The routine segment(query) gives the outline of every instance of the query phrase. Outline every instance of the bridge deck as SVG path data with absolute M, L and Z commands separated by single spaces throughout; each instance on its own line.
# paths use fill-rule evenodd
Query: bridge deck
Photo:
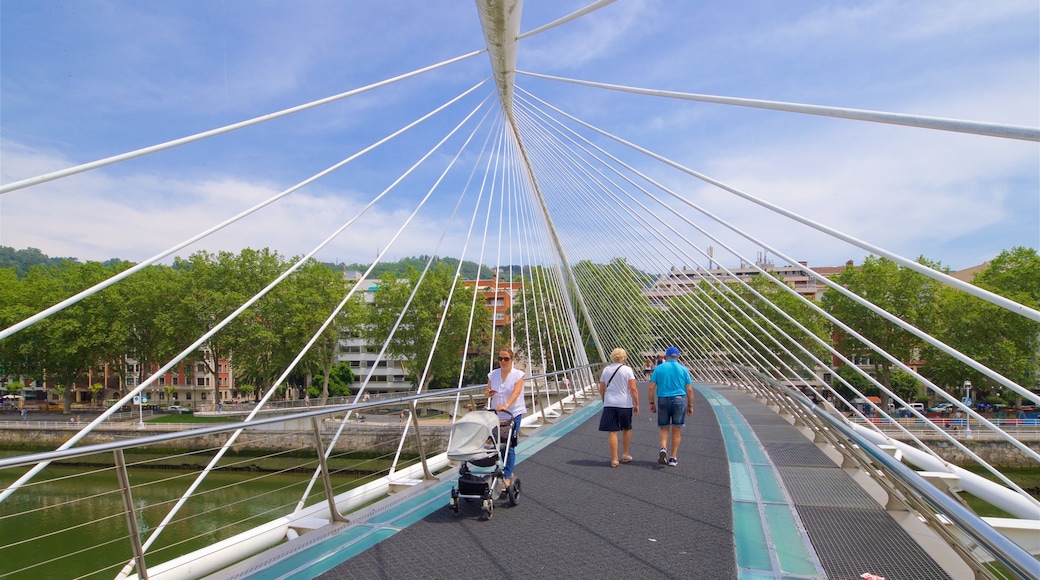
M 295 565 L 251 566 L 244 578 L 386 578 L 431 577 L 480 578 L 503 577 L 543 578 L 567 576 L 640 578 L 859 578 L 867 572 L 890 578 L 947 578 L 951 577 L 859 484 L 789 423 L 761 403 L 740 392 L 720 387 L 698 387 L 695 416 L 687 421 L 677 468 L 657 464 L 656 422 L 645 409 L 636 419 L 632 463 L 610 468 L 605 434 L 598 432 L 598 404 L 577 411 L 585 420 L 567 427 L 546 426 L 520 444 L 517 471 L 523 491 L 519 505 L 511 508 L 501 498 L 490 521 L 483 518 L 478 503 L 464 505 L 460 518 L 454 518 L 446 502 L 454 477 L 402 502 L 395 516 L 376 512 L 350 525 L 356 532 L 329 537 L 319 556 L 302 549 Z

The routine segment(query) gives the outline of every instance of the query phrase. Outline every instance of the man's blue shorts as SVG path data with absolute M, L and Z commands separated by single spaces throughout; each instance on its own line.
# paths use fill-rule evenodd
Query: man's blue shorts
M 685 422 L 687 407 L 687 397 L 683 395 L 670 397 L 657 397 L 657 415 L 659 427 L 677 426 L 682 427 Z

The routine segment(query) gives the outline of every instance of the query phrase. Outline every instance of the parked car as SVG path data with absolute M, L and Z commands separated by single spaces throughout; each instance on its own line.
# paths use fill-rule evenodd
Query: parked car
M 943 413 L 943 414 L 952 412 L 955 410 L 955 406 L 949 402 L 941 402 L 932 407 L 928 408 L 928 412 L 933 413 Z
M 171 405 L 165 408 L 168 413 L 183 414 L 191 414 L 192 410 L 188 408 L 178 405 Z

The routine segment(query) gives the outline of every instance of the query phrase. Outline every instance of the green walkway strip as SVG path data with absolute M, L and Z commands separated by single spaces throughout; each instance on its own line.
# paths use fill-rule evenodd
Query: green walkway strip
M 708 387 L 695 385 L 697 389 L 708 401 L 720 425 L 728 456 L 733 506 L 733 524 L 738 575 L 739 580 L 819 578 L 825 576 L 806 534 L 799 523 L 795 509 L 782 485 L 779 475 L 752 428 L 729 400 Z

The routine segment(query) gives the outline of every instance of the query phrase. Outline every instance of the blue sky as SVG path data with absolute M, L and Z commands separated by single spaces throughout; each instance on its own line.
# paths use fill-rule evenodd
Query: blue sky
M 176 2 L 0 0 L 0 181 L 7 183 L 278 111 L 391 77 L 485 47 L 473 2 L 182 0 Z M 1037 127 L 1040 123 L 1040 8 L 1036 1 L 684 2 L 621 0 L 590 15 L 520 42 L 518 69 L 554 75 L 658 89 L 857 108 Z M 640 96 L 519 77 L 517 85 L 581 118 L 747 192 L 910 258 L 922 255 L 956 269 L 975 265 L 1012 246 L 1040 247 L 1040 147 L 1033 143 Z M 316 173 L 471 87 L 490 73 L 486 54 L 444 69 L 283 119 L 107 168 L 0 196 L 0 245 L 38 248 L 51 256 L 144 259 Z M 270 246 L 285 255 L 302 254 L 357 211 L 489 93 L 482 89 L 451 113 L 250 218 L 246 223 L 180 252 Z M 822 266 L 861 260 L 865 252 L 821 236 L 645 160 L 639 166 L 798 259 Z M 377 207 L 318 257 L 332 261 L 370 261 L 426 186 L 414 185 L 392 202 Z M 423 215 L 389 258 L 427 253 L 447 206 Z M 583 7 L 586 1 L 527 1 L 520 30 L 527 31 Z

